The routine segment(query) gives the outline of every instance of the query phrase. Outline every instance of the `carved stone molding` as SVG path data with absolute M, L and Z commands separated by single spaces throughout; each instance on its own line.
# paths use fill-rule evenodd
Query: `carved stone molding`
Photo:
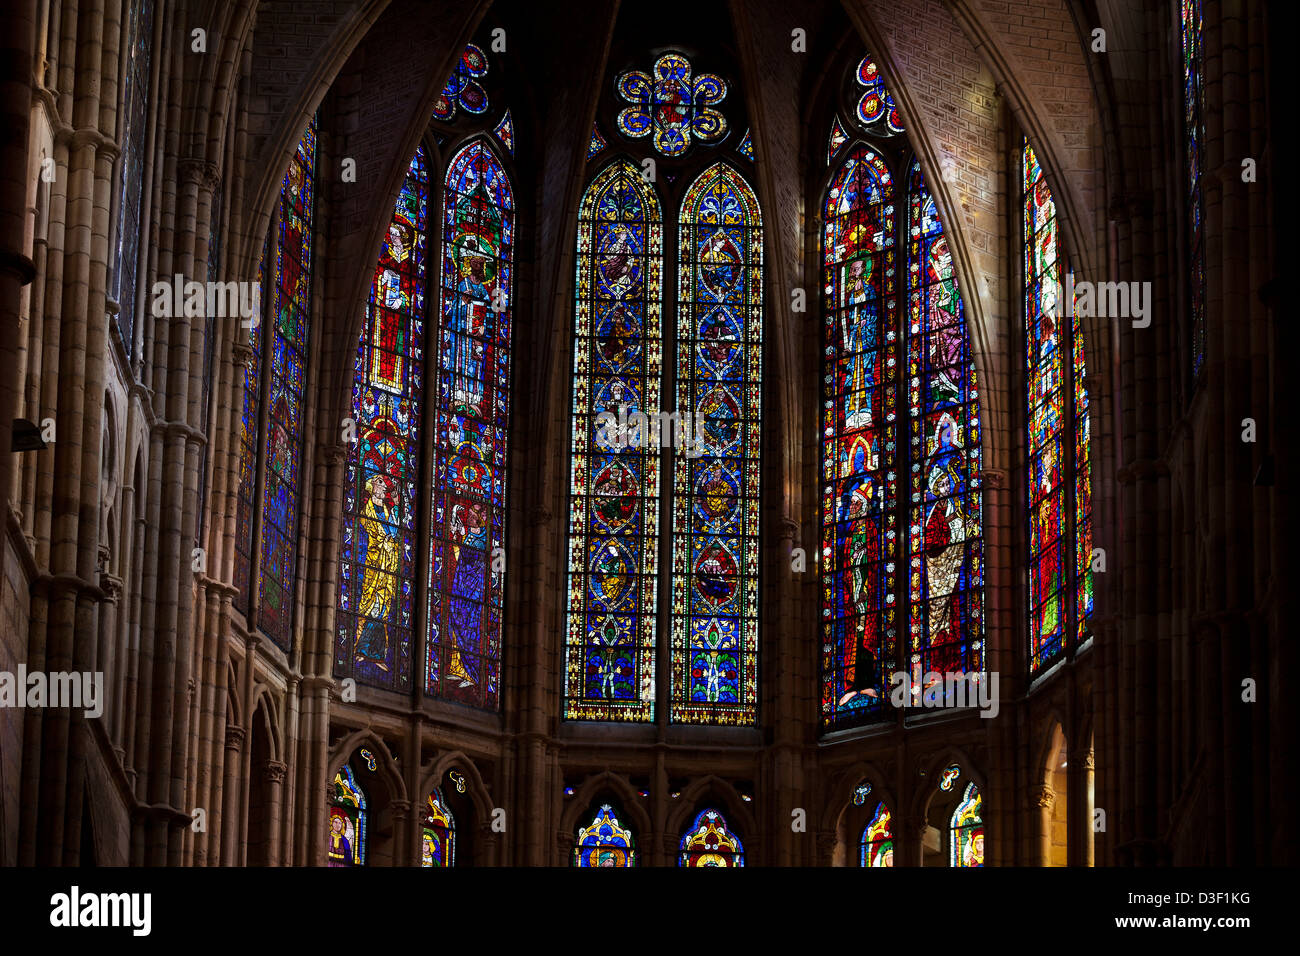
M 1000 490 L 1007 488 L 1007 475 L 1005 471 L 994 469 L 987 469 L 980 472 L 980 477 L 981 485 L 986 488 Z
M 191 159 L 180 159 L 177 164 L 179 174 L 183 182 L 191 182 L 201 185 L 205 185 L 211 189 L 215 189 L 220 181 L 220 174 L 216 164 L 207 160 Z
M 333 443 L 323 446 L 321 452 L 323 461 L 329 466 L 334 466 L 341 465 L 347 460 L 347 454 L 349 449 L 347 445 L 340 443 Z
M 1029 789 L 1028 798 L 1029 809 L 1053 809 L 1056 798 L 1056 792 L 1048 785 L 1037 785 Z
M 254 351 L 250 344 L 243 342 L 237 342 L 232 345 L 231 350 L 232 360 L 236 366 L 247 368 L 254 356 Z
M 113 605 L 118 604 L 121 598 L 123 589 L 123 579 L 102 571 L 99 582 L 100 588 L 104 595 L 104 602 Z

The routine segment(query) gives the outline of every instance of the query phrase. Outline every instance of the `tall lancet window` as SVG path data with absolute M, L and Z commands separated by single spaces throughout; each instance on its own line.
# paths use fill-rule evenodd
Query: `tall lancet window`
M 579 210 L 574 322 L 565 715 L 569 719 L 753 725 L 757 712 L 763 296 L 763 220 L 747 171 L 753 167 L 754 132 L 736 120 L 741 108 L 722 74 L 704 71 L 682 52 L 659 54 L 651 72 L 630 70 L 620 76 L 602 105 L 604 120 L 620 139 L 606 141 L 599 118 L 588 150 L 592 173 Z M 665 243 L 676 240 L 676 260 L 665 259 Z M 665 235 L 665 224 L 676 218 L 675 237 Z M 675 303 L 676 322 L 662 320 Z M 611 155 L 616 143 L 631 155 Z
M 658 197 L 633 164 L 620 159 L 604 169 L 589 186 L 581 204 L 578 231 L 572 413 L 565 716 L 572 719 L 649 720 L 654 717 L 660 475 L 659 446 L 632 441 L 609 416 L 634 423 L 633 414 L 657 411 L 661 402 L 663 225 Z
M 426 691 L 432 695 L 488 709 L 498 707 L 505 558 L 505 487 L 513 310 L 515 225 L 513 191 L 503 164 L 486 137 L 478 137 L 454 152 L 446 171 L 442 209 L 442 285 L 436 356 L 434 467 L 430 513 L 431 538 L 427 610 L 429 624 Z
M 422 429 L 424 354 L 423 339 L 428 181 L 424 146 L 417 150 L 402 184 L 374 274 L 360 346 L 357 353 L 352 397 L 356 441 L 349 446 L 341 534 L 335 668 L 371 685 L 392 689 L 410 688 L 414 603 L 413 598 L 418 477 Z
M 492 711 L 499 706 L 505 555 L 505 509 L 514 297 L 515 199 L 498 143 L 512 154 L 518 140 L 509 108 L 494 114 L 485 84 L 489 62 L 480 47 L 468 45 L 432 114 L 436 130 L 453 129 L 459 141 L 440 155 L 433 143 L 444 139 L 439 131 L 418 147 L 403 180 L 376 268 L 356 358 L 352 408 L 357 441 L 349 448 L 340 549 L 334 673 L 380 689 L 407 692 L 419 686 L 426 695 Z M 435 262 L 440 284 L 430 289 Z M 413 664 L 423 659 L 422 676 Z
M 1063 293 L 1069 269 L 1059 237 L 1056 205 L 1035 152 L 1025 139 L 1022 150 L 1022 203 L 1026 372 L 1029 649 L 1029 671 L 1036 675 L 1068 655 L 1086 636 L 1094 599 L 1091 560 L 1091 489 L 1088 404 L 1083 336 L 1080 320 Z
M 907 385 L 909 504 L 908 527 L 909 669 L 922 687 L 924 674 L 979 673 L 983 668 L 981 451 L 978 388 L 952 256 L 932 195 L 927 189 L 917 161 L 913 160 L 908 180 Z
M 236 576 L 240 609 L 256 615 L 257 625 L 283 649 L 290 647 L 297 561 L 306 370 L 311 324 L 311 305 L 316 124 L 313 117 L 296 149 L 283 183 L 276 221 L 260 269 L 265 286 L 263 315 L 251 331 L 252 358 L 245 375 L 244 411 L 241 426 L 241 482 L 237 497 Z
M 1205 254 L 1203 234 L 1204 203 L 1202 185 L 1204 137 L 1204 107 L 1201 0 L 1181 0 L 1181 15 L 1184 92 L 1184 135 L 1188 225 L 1187 236 L 1189 258 L 1190 332 L 1193 377 L 1199 374 L 1205 357 Z
M 753 724 L 756 717 L 758 634 L 759 499 L 761 454 L 763 290 L 762 221 L 756 198 L 743 176 L 729 164 L 717 163 L 702 172 L 682 199 L 679 223 L 677 358 L 677 408 L 690 414 L 690 450 L 674 456 L 672 570 L 672 720 L 689 723 Z
M 127 355 L 133 354 L 139 256 L 142 227 L 141 216 L 146 178 L 144 174 L 154 12 L 154 0 L 138 0 L 130 3 L 123 34 L 125 62 L 122 107 L 122 151 L 116 248 L 111 284 L 119 309 L 117 324 Z M 214 221 L 220 214 L 213 211 Z
M 829 185 L 823 207 L 823 238 L 822 533 L 822 582 L 823 724 L 828 727 L 880 713 L 883 705 L 884 670 L 896 670 L 898 630 L 897 574 L 900 549 L 898 522 L 898 377 L 900 370 L 894 180 L 882 157 L 866 145 L 858 145 L 844 158 Z
M 954 678 L 983 671 L 982 573 L 979 406 L 975 372 L 952 254 L 934 201 L 915 158 L 899 136 L 902 121 L 871 58 L 860 61 L 851 86 L 858 106 L 847 122 L 833 118 L 830 151 L 834 160 L 822 207 L 823 371 L 821 421 L 822 603 L 822 729 L 846 728 L 885 717 L 892 707 L 939 703 L 959 706 L 970 698 L 946 699 L 941 692 Z M 892 167 L 906 169 L 905 192 L 899 192 Z M 905 248 L 905 277 L 899 275 L 899 245 Z M 853 126 L 864 136 L 854 143 L 844 130 Z M 898 672 L 909 674 L 908 685 L 896 684 Z

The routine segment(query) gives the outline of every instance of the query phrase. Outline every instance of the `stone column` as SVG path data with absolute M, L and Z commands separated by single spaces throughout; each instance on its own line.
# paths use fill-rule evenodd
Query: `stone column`
M 268 831 L 269 846 L 267 856 L 269 866 L 281 866 L 282 830 L 280 824 L 284 804 L 282 791 L 284 780 L 288 765 L 281 761 L 271 760 L 266 765 L 265 770 L 270 784 L 268 792 L 268 805 L 267 810 L 269 822 Z
M 226 865 L 236 865 L 240 862 L 239 841 L 241 827 L 238 823 L 241 808 L 239 774 L 242 761 L 241 754 L 246 734 L 243 728 L 236 726 L 228 726 L 225 735 L 225 753 L 222 797 L 221 864 Z

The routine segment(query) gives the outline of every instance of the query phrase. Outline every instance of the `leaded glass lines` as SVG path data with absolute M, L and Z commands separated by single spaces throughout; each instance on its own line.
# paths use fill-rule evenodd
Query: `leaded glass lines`
M 437 343 L 437 381 L 432 420 L 435 452 L 431 485 L 431 536 L 428 571 L 426 689 L 429 694 L 490 710 L 498 708 L 505 564 L 505 490 L 514 282 L 515 211 L 511 186 L 502 162 L 484 137 L 465 144 L 450 160 L 445 179 L 442 218 L 441 308 Z
M 909 663 L 914 685 L 924 691 L 926 673 L 959 674 L 983 671 L 981 446 L 978 395 L 974 363 L 970 352 L 962 301 L 947 240 L 932 197 L 914 159 L 908 188 L 907 398 L 910 489 L 908 557 L 909 629 Z
M 1081 321 L 1063 295 L 1069 269 L 1059 240 L 1056 206 L 1036 154 L 1026 139 L 1022 148 L 1022 204 L 1026 380 L 1027 452 L 1029 667 L 1031 675 L 1041 673 L 1085 638 L 1092 607 L 1090 458 L 1086 369 Z M 1065 322 L 1067 309 L 1074 317 Z
M 335 670 L 374 686 L 404 691 L 410 687 L 413 620 L 414 555 L 424 370 L 423 339 L 428 178 L 422 146 L 408 167 L 375 271 L 355 365 L 352 411 L 357 440 L 348 449 L 340 555 Z
M 822 421 L 822 723 L 827 731 L 880 718 L 899 671 L 910 673 L 913 698 L 891 703 L 913 706 L 930 684 L 983 670 L 982 569 L 979 408 L 975 369 L 948 240 L 915 158 L 909 164 L 905 210 L 896 209 L 894 183 L 886 161 L 867 143 L 850 147 L 830 180 L 823 209 L 823 274 L 824 358 Z M 907 278 L 900 288 L 896 259 L 896 236 L 905 237 Z
M 596 421 L 601 414 L 657 413 L 660 402 L 663 345 L 661 338 L 663 225 L 658 196 L 629 161 L 619 160 L 604 169 L 588 187 L 581 204 L 578 231 L 571 436 L 570 516 L 568 553 L 565 717 L 573 719 L 652 721 L 655 702 L 655 666 L 659 531 L 660 455 L 657 444 L 622 441 Z
M 695 140 L 710 142 L 719 140 L 727 130 L 727 119 L 714 107 L 725 99 L 729 88 L 721 76 L 709 73 L 694 74 L 690 60 L 678 53 L 665 53 L 656 60 L 653 75 L 637 70 L 624 73 L 618 80 L 617 89 L 623 100 L 630 104 L 616 117 L 619 130 L 631 140 L 651 136 L 656 150 L 666 156 L 675 157 L 683 155 Z
M 742 175 L 722 162 L 701 172 L 681 202 L 679 236 L 677 355 L 677 409 L 688 414 L 699 444 L 689 455 L 675 448 L 673 473 L 671 721 L 692 723 L 754 724 L 757 701 L 759 520 L 761 447 L 763 291 L 762 219 L 755 196 Z
M 882 712 L 884 674 L 897 666 L 897 572 L 899 557 L 897 443 L 899 347 L 894 182 L 880 154 L 859 144 L 846 155 L 829 184 L 823 208 L 823 275 L 824 359 L 822 420 L 822 710 L 824 727 L 860 721 Z
M 315 207 L 316 121 L 313 117 L 295 151 L 281 189 L 272 298 L 274 304 L 267 314 L 271 327 L 258 334 L 253 347 L 267 351 L 249 370 L 266 376 L 265 384 L 257 383 L 257 389 L 265 389 L 264 431 L 261 437 L 260 547 L 257 557 L 257 623 L 281 649 L 289 649 L 298 555 L 298 516 L 302 487 L 303 419 L 308 340 L 311 330 L 312 218 Z M 259 402 L 250 402 L 247 391 L 244 404 L 244 427 L 251 428 L 250 415 L 256 415 Z M 246 387 L 257 379 L 246 378 Z

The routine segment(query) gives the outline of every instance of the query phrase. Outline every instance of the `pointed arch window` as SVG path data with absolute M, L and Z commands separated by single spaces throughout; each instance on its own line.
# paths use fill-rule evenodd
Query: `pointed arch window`
M 1083 336 L 1080 319 L 1063 293 L 1070 270 L 1059 238 L 1056 206 L 1038 158 L 1026 138 L 1022 145 L 1022 233 L 1024 246 L 1026 376 L 1028 557 L 1029 669 L 1033 677 L 1064 658 L 1086 638 L 1093 605 L 1091 557 L 1091 480 L 1088 402 Z
M 448 157 L 442 175 L 430 167 L 437 153 L 431 144 L 418 146 L 402 183 L 376 267 L 357 354 L 353 396 L 357 441 L 348 449 L 333 673 L 379 688 L 405 692 L 419 685 L 425 694 L 486 710 L 498 709 L 504 593 L 506 484 L 514 288 L 515 201 L 509 173 L 494 142 L 513 152 L 516 132 L 509 108 L 494 120 L 488 116 L 487 57 L 477 45 L 468 44 L 444 90 L 432 118 L 469 133 Z M 413 679 L 413 660 L 418 655 L 417 618 L 423 618 L 424 675 Z M 439 285 L 429 290 L 430 257 L 434 252 Z M 416 538 L 428 528 L 428 545 Z
M 892 867 L 894 852 L 891 814 L 885 803 L 881 800 L 863 830 L 859 842 L 859 865 L 863 867 Z
M 367 849 L 367 806 L 364 792 L 356 780 L 350 766 L 346 765 L 337 772 L 333 782 L 333 796 L 329 812 L 329 828 L 327 836 L 327 863 L 332 867 L 365 866 Z
M 949 861 L 951 867 L 984 867 L 984 828 L 981 814 L 982 808 L 982 797 L 975 783 L 967 783 L 962 798 L 952 813 L 949 830 Z
M 740 837 L 729 828 L 722 814 L 714 809 L 710 808 L 700 811 L 680 840 L 678 866 L 683 867 L 744 867 L 744 849 Z
M 669 52 L 657 59 L 654 73 L 621 73 L 604 107 L 628 145 L 646 152 L 643 164 L 621 156 L 605 157 L 611 145 L 594 125 L 588 158 L 596 157 L 579 213 L 575 296 L 565 718 L 752 726 L 757 718 L 759 531 L 763 346 L 763 225 L 761 209 L 744 169 L 752 168 L 755 131 L 734 122 L 741 105 L 722 74 L 700 72 L 684 54 Z M 744 134 L 728 141 L 728 160 L 709 163 L 706 151 L 727 139 L 728 130 Z M 662 311 L 676 308 L 676 321 L 662 326 Z M 675 261 L 665 260 L 665 243 L 677 243 Z M 676 234 L 665 236 L 665 222 L 676 216 Z M 658 178 L 644 171 L 656 162 L 665 166 Z M 669 524 L 660 538 L 660 514 Z
M 916 158 L 906 162 L 905 191 L 900 196 L 888 156 L 908 155 L 892 138 L 901 130 L 891 99 L 868 56 L 853 75 L 869 117 L 854 118 L 880 140 L 849 142 L 836 117 L 830 152 L 843 156 L 831 173 L 822 207 L 823 351 L 821 482 L 822 542 L 822 724 L 826 731 L 884 718 L 894 673 L 908 673 L 912 693 L 903 706 L 920 703 L 922 691 L 947 675 L 969 675 L 983 670 L 982 557 L 978 390 L 962 302 L 948 241 Z M 905 246 L 906 277 L 900 282 L 898 251 Z
M 639 864 L 634 837 L 631 829 L 620 822 L 616 810 L 609 804 L 602 804 L 589 824 L 578 828 L 573 854 L 573 865 L 579 867 L 631 867 Z
M 662 367 L 662 219 L 658 197 L 630 161 L 619 160 L 605 168 L 589 186 L 582 201 L 578 230 L 572 419 L 565 717 L 577 719 L 651 720 L 654 714 L 660 467 L 659 448 L 624 440 L 620 434 L 596 424 L 602 413 L 632 421 L 631 415 L 659 410 Z
M 356 358 L 353 391 L 353 411 L 357 440 L 348 450 L 339 568 L 338 606 L 336 612 L 336 669 L 374 686 L 407 690 L 410 685 L 414 603 L 413 594 L 420 437 L 422 433 L 424 354 L 423 337 L 428 179 L 425 151 L 418 147 L 401 187 L 373 279 L 360 346 Z
M 431 792 L 422 813 L 421 824 L 421 866 L 426 867 L 449 867 L 455 865 L 455 822 L 454 817 L 439 788 L 435 787 Z
M 732 167 L 720 162 L 705 170 L 687 190 L 681 206 L 679 240 L 677 359 L 677 408 L 690 410 L 695 448 L 674 460 L 672 618 L 672 720 L 690 723 L 750 724 L 755 721 L 757 703 L 759 494 L 761 457 L 763 289 L 762 222 L 756 198 L 745 179 Z
M 241 424 L 241 485 L 237 496 L 236 575 L 240 609 L 249 614 L 255 591 L 257 625 L 283 649 L 290 647 L 296 581 L 306 369 L 310 337 L 316 144 L 316 118 L 311 119 L 291 161 L 282 186 L 274 238 L 273 269 L 267 270 L 269 250 L 264 250 L 260 275 L 271 288 L 262 298 L 272 304 L 249 334 L 253 357 L 246 370 L 243 420 Z

